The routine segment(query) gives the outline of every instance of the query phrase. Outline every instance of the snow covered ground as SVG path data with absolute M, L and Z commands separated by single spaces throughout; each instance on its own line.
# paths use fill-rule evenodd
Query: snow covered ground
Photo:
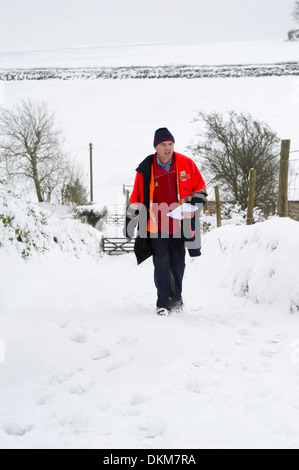
M 275 219 L 251 226 L 225 226 L 203 236 L 202 258 L 188 259 L 184 286 L 185 313 L 165 318 L 156 316 L 152 264 L 150 260 L 137 268 L 133 254 L 113 257 L 98 255 L 98 233 L 73 221 L 57 219 L 55 214 L 1 194 L 0 248 L 0 448 L 143 448 L 147 449 L 212 448 L 299 448 L 299 360 L 298 221 Z M 156 128 L 167 125 L 175 135 L 177 151 L 184 152 L 196 135 L 196 126 L 191 123 L 198 110 L 223 112 L 227 109 L 246 112 L 269 123 L 281 137 L 292 139 L 292 150 L 299 149 L 298 130 L 299 80 L 289 77 L 254 79 L 130 81 L 19 82 L 0 84 L 0 97 L 8 107 L 21 98 L 46 99 L 57 112 L 57 119 L 66 131 L 67 148 L 74 159 L 89 163 L 89 141 L 94 143 L 95 200 L 100 204 L 125 204 L 121 185 L 133 183 L 135 166 L 152 150 L 152 138 Z M 250 63 L 296 60 L 298 43 L 281 42 L 276 48 L 257 45 L 210 45 L 200 63 Z M 32 64 L 87 65 L 86 48 L 80 56 L 57 51 L 52 54 L 0 53 L 1 67 Z M 143 48 L 138 58 L 136 48 L 124 56 L 124 51 L 106 48 L 101 56 L 107 65 L 127 65 L 129 60 L 157 63 L 165 64 L 165 49 L 150 50 L 147 57 Z M 186 49 L 173 48 L 168 63 L 178 61 L 179 54 L 191 63 Z M 26 256 L 22 256 L 24 239 L 31 248 Z M 22 227 L 23 237 L 19 238 L 18 225 Z M 91 66 L 96 56 L 90 55 Z M 213 48 L 218 55 L 209 55 Z
M 299 223 L 289 220 L 274 219 L 251 226 L 227 226 L 212 231 L 203 237 L 203 257 L 187 261 L 184 295 L 186 305 L 184 314 L 175 314 L 167 318 L 155 315 L 155 295 L 151 260 L 138 267 L 133 254 L 116 257 L 89 255 L 76 256 L 73 250 L 61 254 L 55 249 L 39 254 L 33 253 L 25 262 L 18 254 L 19 250 L 0 249 L 0 352 L 0 448 L 142 448 L 146 449 L 215 448 L 299 448 L 299 416 L 298 397 L 299 375 L 299 328 L 298 247 Z M 20 219 L 24 209 L 14 208 Z M 82 234 L 78 234 L 75 243 L 80 243 Z M 1 237 L 7 228 L 1 225 Z

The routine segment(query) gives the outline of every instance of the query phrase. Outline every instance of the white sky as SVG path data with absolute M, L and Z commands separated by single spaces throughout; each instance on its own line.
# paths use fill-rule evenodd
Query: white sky
M 272 39 L 283 39 L 287 37 L 287 30 L 297 27 L 291 15 L 296 0 L 46 0 L 0 0 L 0 50 L 24 48 L 40 48 L 100 44 L 118 44 L 159 42 L 182 43 L 193 43 Z

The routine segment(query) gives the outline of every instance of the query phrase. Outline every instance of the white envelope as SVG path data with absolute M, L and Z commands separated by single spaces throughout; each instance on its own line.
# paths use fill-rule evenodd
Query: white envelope
M 175 219 L 181 220 L 184 218 L 182 214 L 184 212 L 190 212 L 190 213 L 195 211 L 199 208 L 195 206 L 190 204 L 184 203 L 183 204 L 179 206 L 175 209 L 166 215 Z

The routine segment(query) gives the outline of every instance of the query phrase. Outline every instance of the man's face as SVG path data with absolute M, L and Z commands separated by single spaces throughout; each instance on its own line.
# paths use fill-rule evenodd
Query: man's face
M 163 142 L 162 142 L 155 147 L 158 157 L 159 158 L 161 162 L 169 162 L 171 158 L 174 151 L 174 143 L 171 141 L 165 141 Z

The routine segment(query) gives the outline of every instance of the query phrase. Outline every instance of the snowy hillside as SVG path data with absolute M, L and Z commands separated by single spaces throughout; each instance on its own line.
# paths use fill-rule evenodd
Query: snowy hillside
M 277 40 L 267 41 L 245 41 L 226 43 L 178 44 L 145 44 L 94 46 L 37 50 L 0 51 L 0 69 L 6 68 L 65 67 L 69 68 L 78 67 L 104 67 L 186 65 L 229 65 L 252 64 L 272 64 L 276 63 L 298 61 L 299 53 L 299 44 L 291 41 Z
M 95 46 L 35 51 L 28 50 L 0 52 L 0 80 L 47 80 L 58 79 L 62 80 L 95 79 L 125 79 L 208 78 L 227 78 L 281 76 L 295 76 L 299 74 L 298 56 L 299 48 L 298 44 L 290 41 L 261 41 L 259 42 L 212 43 L 194 45 L 172 44 L 153 44 L 109 46 Z
M 0 182 L 0 256 L 4 253 L 10 256 L 18 255 L 25 259 L 29 257 L 47 253 L 51 255 L 56 252 L 61 253 L 78 258 L 89 256 L 98 257 L 100 250 L 100 244 L 101 234 L 89 226 L 82 225 L 79 221 L 58 218 L 53 212 L 41 208 L 36 205 L 26 203 L 25 201 L 17 197 L 2 184 Z

